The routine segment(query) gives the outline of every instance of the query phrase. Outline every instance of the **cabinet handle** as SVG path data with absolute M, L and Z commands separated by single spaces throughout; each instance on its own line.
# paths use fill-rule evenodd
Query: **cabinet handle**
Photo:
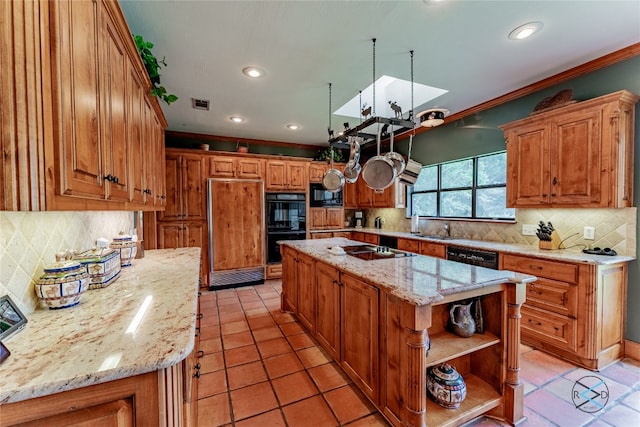
M 529 291 L 530 292 L 534 293 L 538 295 L 542 295 L 542 292 L 540 291 L 538 291 L 532 288 L 530 288 Z
M 200 374 L 201 375 L 199 370 L 195 372 L 193 376 L 193 377 L 198 378 L 200 378 Z
M 201 320 L 203 318 L 203 314 L 202 313 L 198 313 L 197 318 L 197 319 Z
M 540 266 L 530 265 L 529 268 L 532 269 L 537 270 L 541 270 L 544 268 Z
M 200 329 L 201 328 L 197 327 L 195 329 L 195 337 L 198 337 L 200 334 Z
M 204 355 L 205 354 L 203 350 L 199 350 L 197 353 L 197 357 L 200 358 L 202 358 Z
M 540 196 L 545 197 L 547 197 L 547 195 L 548 194 L 544 193 Z M 542 201 L 541 203 L 543 203 Z
M 555 193 L 551 193 L 551 196 L 554 197 L 557 195 Z
M 194 369 L 199 371 L 201 367 L 201 365 L 199 361 L 194 367 Z
M 543 325 L 541 323 L 537 321 L 533 321 L 532 319 L 528 319 L 528 323 L 534 325 L 539 326 Z
M 557 185 L 557 181 L 558 182 L 556 177 L 554 177 L 552 183 L 553 185 Z

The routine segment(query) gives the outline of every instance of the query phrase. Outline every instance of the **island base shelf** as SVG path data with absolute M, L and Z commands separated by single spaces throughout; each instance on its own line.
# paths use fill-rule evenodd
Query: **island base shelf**
M 434 366 L 448 361 L 500 343 L 500 338 L 490 332 L 486 332 L 482 334 L 477 333 L 467 338 L 462 338 L 454 334 L 447 332 L 441 332 L 430 337 L 431 348 L 427 354 L 426 363 L 427 367 Z
M 473 374 L 466 374 L 464 378 L 467 388 L 467 395 L 465 399 L 457 409 L 447 409 L 437 404 L 427 397 L 426 408 L 426 426 L 450 427 L 457 426 L 474 419 L 503 404 L 503 398 L 492 386 Z

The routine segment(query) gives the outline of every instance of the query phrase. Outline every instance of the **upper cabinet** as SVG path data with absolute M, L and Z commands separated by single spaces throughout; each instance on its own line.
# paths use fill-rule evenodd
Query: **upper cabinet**
M 279 160 L 266 160 L 265 190 L 270 191 L 274 190 L 297 191 L 305 192 L 308 186 L 307 173 L 308 163 L 299 161 Z
M 0 208 L 14 210 L 158 210 L 164 205 L 164 183 L 157 177 L 163 168 L 165 120 L 156 99 L 150 95 L 150 82 L 118 4 L 116 0 L 29 2 L 18 0 L 0 7 L 2 19 L 22 39 L 1 46 L 0 63 L 7 77 L 2 83 L 3 103 L 2 121 L 3 133 L 2 150 L 17 154 L 3 157 L 3 193 L 12 195 Z
M 159 213 L 158 221 L 204 221 L 206 217 L 205 177 L 204 172 L 205 160 L 200 154 L 186 155 L 188 154 L 166 153 L 166 174 L 167 200 L 165 210 Z
M 544 207 L 576 207 L 609 208 L 629 207 L 633 205 L 633 170 L 634 118 L 635 104 L 640 98 L 626 90 L 562 107 L 501 126 L 505 134 L 507 146 L 507 206 L 519 208 Z
M 219 178 L 254 179 L 262 179 L 264 167 L 264 160 L 255 158 L 234 156 L 214 155 L 209 158 L 209 176 Z

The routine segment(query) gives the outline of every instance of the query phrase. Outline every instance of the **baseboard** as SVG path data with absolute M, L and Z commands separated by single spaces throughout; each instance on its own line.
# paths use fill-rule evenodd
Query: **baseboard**
M 628 340 L 625 340 L 625 357 L 627 357 L 640 361 L 640 343 L 636 343 L 636 342 Z

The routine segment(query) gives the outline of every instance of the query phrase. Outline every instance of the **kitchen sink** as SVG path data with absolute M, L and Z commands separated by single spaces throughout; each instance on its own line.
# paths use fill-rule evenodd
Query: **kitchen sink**
M 428 235 L 418 234 L 417 237 L 427 238 L 437 240 L 449 240 L 453 238 L 448 236 L 432 235 Z

